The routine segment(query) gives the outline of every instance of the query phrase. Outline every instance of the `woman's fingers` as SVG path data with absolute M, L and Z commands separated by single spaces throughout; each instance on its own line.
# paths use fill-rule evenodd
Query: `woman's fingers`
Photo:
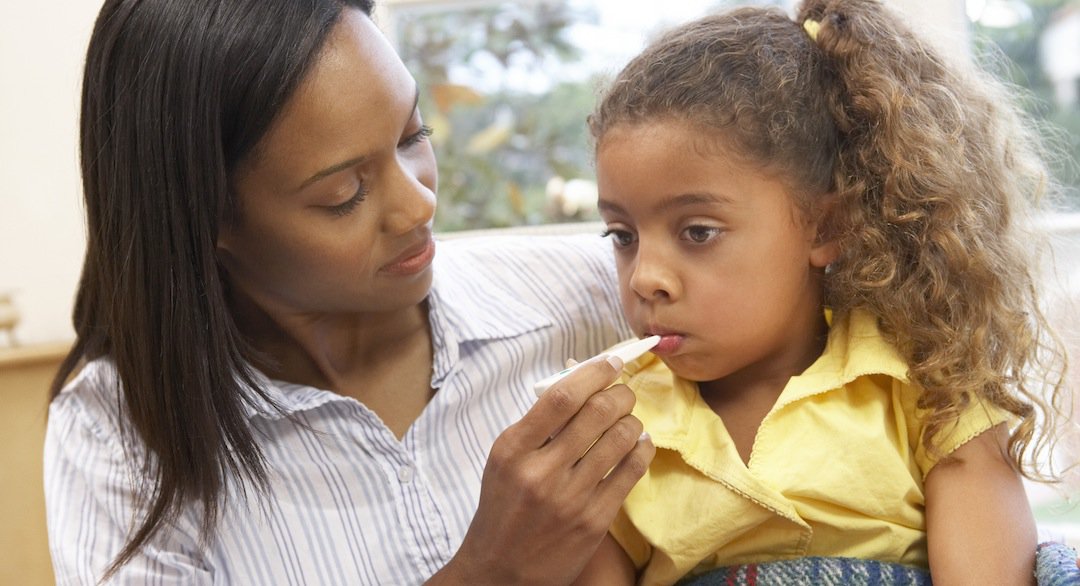
M 544 450 L 557 453 L 559 459 L 574 464 L 588 452 L 594 444 L 605 435 L 609 435 L 609 439 L 605 442 L 608 468 L 614 465 L 633 445 L 640 433 L 640 428 L 636 433 L 630 428 L 634 425 L 640 426 L 636 419 L 631 417 L 628 421 L 621 421 L 629 416 L 637 399 L 629 388 L 620 384 L 601 390 L 588 397 L 576 415 L 548 443 Z M 616 446 L 612 443 L 617 439 L 625 440 L 617 443 L 624 451 L 616 456 L 613 452 Z
M 525 447 L 540 448 L 556 433 L 560 431 L 574 419 L 594 394 L 598 393 L 613 383 L 621 371 L 622 361 L 616 357 L 597 357 L 588 361 L 564 378 L 553 385 L 542 394 L 532 408 L 512 427 L 513 433 Z M 605 428 L 596 429 L 592 439 L 598 438 Z M 608 425 L 618 419 L 610 420 Z
M 638 437 L 632 450 L 622 458 L 600 483 L 594 500 L 601 508 L 610 507 L 613 516 L 626 498 L 629 492 L 645 473 L 655 454 L 655 447 L 647 433 Z
M 616 508 L 620 506 L 636 483 L 641 479 L 652 460 L 652 456 L 657 454 L 657 447 L 652 445 L 652 438 L 647 434 L 639 434 L 634 443 L 634 448 L 622 458 L 600 482 L 598 500 L 613 502 Z
M 463 584 L 481 580 L 498 583 L 569 583 L 579 574 L 603 538 L 630 489 L 644 473 L 655 451 L 649 438 L 641 434 L 641 423 L 630 414 L 636 398 L 624 384 L 611 386 L 621 370 L 621 360 L 610 363 L 602 358 L 591 360 L 548 389 L 526 415 L 496 439 L 489 454 L 482 481 L 480 501 L 461 548 L 447 567 Z
M 642 438 L 643 427 L 640 421 L 632 415 L 627 414 L 608 427 L 580 457 L 574 468 L 582 473 L 583 478 L 591 478 L 594 484 L 623 460 Z

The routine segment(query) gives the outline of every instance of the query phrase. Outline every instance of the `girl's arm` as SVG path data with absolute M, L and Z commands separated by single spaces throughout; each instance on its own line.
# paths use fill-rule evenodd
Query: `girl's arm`
M 1003 423 L 983 433 L 958 448 L 950 457 L 934 466 L 925 480 L 927 525 L 930 569 L 935 586 L 947 586 L 957 584 L 1035 584 L 1034 571 L 1037 536 L 1035 524 L 1021 479 L 1006 454 L 1008 431 Z
M 615 539 L 608 533 L 592 558 L 574 583 L 575 586 L 629 586 L 634 584 L 636 579 L 636 572 L 632 561 Z

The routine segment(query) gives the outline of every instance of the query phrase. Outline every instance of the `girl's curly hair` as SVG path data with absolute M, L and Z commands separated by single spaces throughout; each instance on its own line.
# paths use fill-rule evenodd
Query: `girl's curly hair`
M 739 148 L 739 154 L 785 181 L 805 212 L 822 217 L 823 238 L 836 240 L 842 252 L 826 276 L 826 301 L 840 317 L 857 308 L 875 314 L 884 333 L 908 362 L 910 379 L 921 388 L 920 406 L 928 411 L 922 443 L 935 453 L 935 438 L 976 398 L 1014 414 L 1021 421 L 1012 431 L 1008 447 L 1012 462 L 1027 477 L 1046 479 L 1055 475 L 1038 464 L 1044 451 L 1052 448 L 1054 427 L 1062 408 L 1065 353 L 1040 309 L 1037 234 L 1032 221 L 1051 185 L 1038 138 L 1007 87 L 976 67 L 948 62 L 877 0 L 805 0 L 795 21 L 776 8 L 744 7 L 694 21 L 664 35 L 622 69 L 588 122 L 597 145 L 613 126 L 668 118 L 712 129 Z

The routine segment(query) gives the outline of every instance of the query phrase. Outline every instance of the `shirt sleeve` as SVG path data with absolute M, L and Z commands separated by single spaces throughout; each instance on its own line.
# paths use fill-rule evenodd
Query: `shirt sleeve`
M 1012 415 L 1003 409 L 977 399 L 973 400 L 959 414 L 954 422 L 943 427 L 935 436 L 936 450 L 930 450 L 923 439 L 926 426 L 926 410 L 918 408 L 917 403 L 919 394 L 918 390 L 906 385 L 900 394 L 902 410 L 906 420 L 910 445 L 914 447 L 914 458 L 924 478 L 938 462 L 972 439 L 998 425 L 1012 421 Z
M 133 531 L 136 512 L 133 484 L 137 473 L 117 434 L 111 433 L 96 397 L 81 397 L 67 391 L 56 398 L 50 407 L 44 447 L 44 481 L 49 544 L 57 585 L 93 585 L 98 583 Z M 108 584 L 211 584 L 213 575 L 199 562 L 196 540 L 172 526 L 165 526 L 151 542 L 109 579 Z

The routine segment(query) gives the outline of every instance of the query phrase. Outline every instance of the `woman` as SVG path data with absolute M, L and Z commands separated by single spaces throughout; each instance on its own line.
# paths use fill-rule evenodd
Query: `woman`
M 580 572 L 654 450 L 631 415 L 633 396 L 623 385 L 608 388 L 622 364 L 597 359 L 532 403 L 528 388 L 570 356 L 592 355 L 629 334 L 618 312 L 609 253 L 597 238 L 543 243 L 513 241 L 441 244 L 437 256 L 431 234 L 436 174 L 434 157 L 418 110 L 416 84 L 370 19 L 370 1 L 309 0 L 107 0 L 90 42 L 84 80 L 81 152 L 90 239 L 74 315 L 78 340 L 54 383 L 45 453 L 48 523 L 58 583 L 380 583 L 569 582 Z

